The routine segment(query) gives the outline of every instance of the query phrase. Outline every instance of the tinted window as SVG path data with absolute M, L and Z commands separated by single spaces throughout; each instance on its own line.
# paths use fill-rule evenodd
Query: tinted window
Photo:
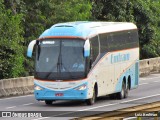
M 108 37 L 109 34 L 104 33 L 106 34 L 101 34 L 99 35 L 100 41 L 100 45 L 101 47 L 100 52 L 103 53 L 107 52 L 108 50 L 108 39 L 109 35 Z
M 94 62 L 96 59 L 99 53 L 99 47 L 98 36 L 96 36 L 90 39 L 91 47 L 91 53 L 92 61 Z
M 101 34 L 99 35 L 100 37 L 101 53 L 105 53 L 106 52 L 120 50 L 127 49 L 131 48 L 138 47 L 139 44 L 138 39 L 138 34 L 136 30 L 133 30 L 129 31 L 124 31 L 120 32 L 108 33 Z
M 113 42 L 110 44 L 113 44 L 113 46 L 112 50 L 119 50 L 126 49 L 127 45 L 126 47 L 126 44 L 129 38 L 128 33 L 129 32 L 121 32 L 117 33 L 114 33 L 113 36 Z
M 138 32 L 136 31 L 131 31 L 130 35 L 131 43 L 133 46 L 134 47 L 140 46 L 139 45 Z
M 65 80 L 77 79 L 84 78 L 85 76 L 85 59 L 83 55 L 83 52 L 84 40 L 78 39 L 45 39 L 47 40 L 40 41 L 39 45 L 37 47 L 36 57 L 35 72 L 35 78 L 41 79 L 54 80 L 58 79 Z

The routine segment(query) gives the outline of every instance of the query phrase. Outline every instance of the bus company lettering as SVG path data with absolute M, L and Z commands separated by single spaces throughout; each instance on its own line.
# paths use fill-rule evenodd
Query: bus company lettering
M 115 63 L 127 61 L 130 59 L 130 54 L 129 53 L 125 54 L 122 54 L 121 53 L 114 55 L 112 53 L 111 58 L 111 63 Z

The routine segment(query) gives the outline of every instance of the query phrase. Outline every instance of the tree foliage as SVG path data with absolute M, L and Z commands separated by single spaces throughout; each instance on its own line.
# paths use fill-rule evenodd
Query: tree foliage
M 132 22 L 136 24 L 138 28 L 139 35 L 140 41 L 140 53 L 141 59 L 147 58 L 156 57 L 160 56 L 160 46 L 159 48 L 160 42 L 160 18 L 159 20 L 160 12 L 160 2 L 157 0 L 120 0 L 122 1 L 115 0 L 109 1 L 111 0 L 92 0 L 92 6 L 94 6 L 94 8 L 92 10 L 93 18 L 97 20 L 108 21 L 115 21 L 122 22 L 120 21 L 127 22 Z M 96 13 L 98 12 L 99 14 Z
M 21 42 L 23 41 L 23 35 L 22 37 L 23 31 L 23 27 L 22 29 L 21 23 L 22 15 L 19 14 L 15 15 L 12 14 L 11 10 L 7 9 L 5 9 L 5 7 L 2 3 L 3 1 L 1 0 L 0 3 L 0 41 L 0 78 L 17 77 L 23 74 L 24 69 L 23 65 L 24 59 L 23 50 L 23 46 L 21 46 Z

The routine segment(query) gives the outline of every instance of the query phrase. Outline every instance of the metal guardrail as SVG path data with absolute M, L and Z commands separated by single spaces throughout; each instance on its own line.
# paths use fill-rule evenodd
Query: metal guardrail
M 158 111 L 160 111 L 160 101 L 156 102 L 150 103 L 145 104 L 132 107 L 121 109 L 113 111 L 100 114 L 92 115 L 93 116 L 88 116 L 80 118 L 77 119 L 80 120 L 123 120 L 124 118 L 133 117 L 137 117 L 137 120 L 141 120 L 143 116 L 144 117 L 151 117 L 155 119 L 153 120 L 158 120 Z

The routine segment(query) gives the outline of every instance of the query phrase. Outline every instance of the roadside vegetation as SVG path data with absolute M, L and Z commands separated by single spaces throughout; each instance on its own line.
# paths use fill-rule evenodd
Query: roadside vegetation
M 159 20 L 160 12 L 160 1 L 158 0 L 112 0 L 33 0 L 0 0 L 0 79 L 24 76 L 28 76 L 33 74 L 33 61 L 29 60 L 26 56 L 26 50 L 29 42 L 34 39 L 38 38 L 41 33 L 46 29 L 55 24 L 60 22 L 77 21 L 107 21 L 132 22 L 136 24 L 138 28 L 140 41 L 140 58 L 143 59 L 156 57 L 160 57 L 160 18 Z

